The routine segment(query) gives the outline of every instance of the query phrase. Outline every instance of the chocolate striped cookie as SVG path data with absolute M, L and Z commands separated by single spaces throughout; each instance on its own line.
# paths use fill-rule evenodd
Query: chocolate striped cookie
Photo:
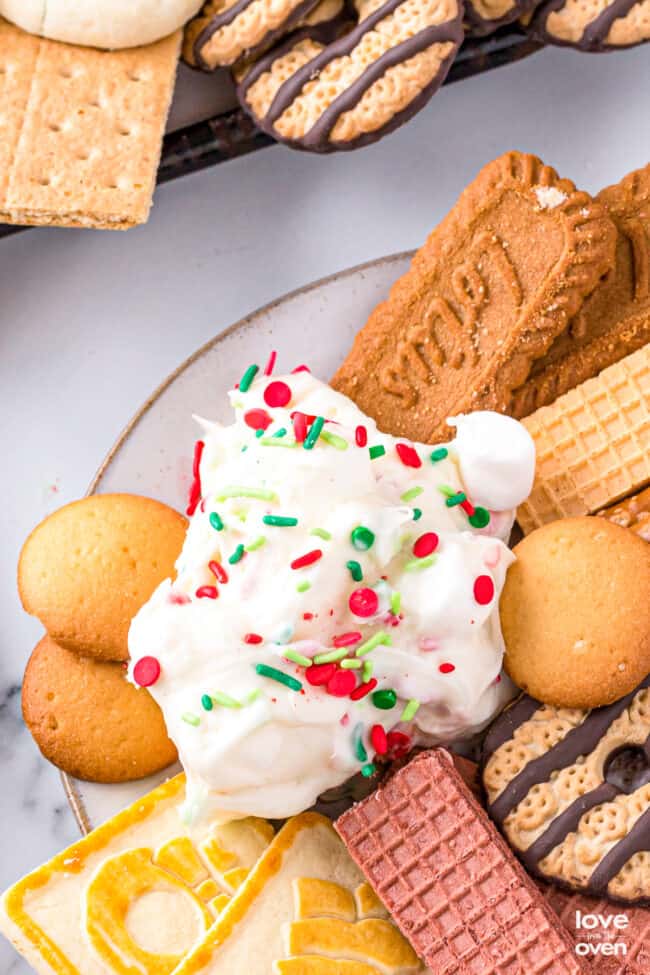
M 477 37 L 486 35 L 531 13 L 540 0 L 465 0 L 465 21 L 469 36 Z
M 568 888 L 631 903 L 650 903 L 650 675 L 633 692 L 611 705 L 589 711 L 553 708 L 523 695 L 499 717 L 490 730 L 484 744 L 483 782 L 487 793 L 488 811 L 528 870 L 542 878 Z
M 546 43 L 564 46 L 572 46 L 584 51 L 596 52 L 634 46 L 650 39 L 650 0 L 549 0 L 539 7 L 533 21 L 533 32 L 536 37 Z
M 358 18 L 356 24 L 346 16 L 299 30 L 237 74 L 239 101 L 261 128 L 277 140 L 305 150 L 321 152 L 355 148 L 369 144 L 407 121 L 425 104 L 443 82 L 463 39 L 461 0 L 356 0 L 354 7 Z

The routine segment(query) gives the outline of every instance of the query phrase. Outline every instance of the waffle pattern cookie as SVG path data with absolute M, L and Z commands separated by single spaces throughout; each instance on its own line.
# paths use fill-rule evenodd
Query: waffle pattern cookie
M 598 52 L 634 46 L 650 39 L 650 0 L 572 0 L 547 0 L 537 11 L 533 24 L 533 30 L 536 36 L 545 43 L 576 47 L 584 51 Z
M 451 756 L 441 748 L 421 754 L 389 779 L 385 786 L 343 815 L 335 824 L 349 850 L 417 952 L 436 974 L 459 975 L 474 972 L 486 975 L 577 975 L 588 970 L 575 954 L 573 942 L 536 887 L 522 869 L 455 768 Z
M 602 517 L 616 524 L 629 529 L 647 542 L 650 542 L 650 486 L 640 492 L 598 513 Z
M 637 491 L 650 481 L 650 343 L 642 348 L 559 398 L 554 404 L 542 408 L 523 421 L 535 441 L 537 460 L 535 481 L 529 498 L 518 508 L 517 521 L 525 534 L 544 524 L 560 518 L 594 513 Z
M 650 903 L 650 676 L 632 692 L 610 706 L 589 711 L 552 708 L 524 695 L 500 716 L 485 739 L 483 779 L 488 799 L 488 811 L 528 870 L 549 881 L 574 889 L 632 903 Z
M 251 818 L 220 826 L 207 817 L 188 827 L 181 818 L 185 779 L 180 775 L 153 791 L 7 890 L 0 901 L 0 928 L 39 975 L 124 975 L 135 972 L 169 975 L 215 922 L 273 837 L 273 830 L 266 821 Z
M 462 5 L 456 0 L 355 0 L 356 23 L 340 18 L 322 25 L 298 30 L 239 74 L 238 96 L 241 104 L 264 131 L 279 141 L 317 153 L 356 148 L 373 142 L 402 124 L 421 109 L 444 81 L 463 38 Z
M 650 341 L 650 164 L 643 169 L 631 173 L 618 183 L 601 191 L 596 198 L 606 209 L 617 228 L 616 260 L 614 268 L 585 301 L 582 307 L 566 328 L 555 340 L 545 355 L 534 363 L 527 383 L 514 393 L 508 412 L 518 418 L 524 417 L 613 364 Z
M 335 387 L 355 400 L 386 431 L 427 443 L 449 439 L 448 416 L 477 409 L 507 410 L 513 391 L 527 380 L 533 362 L 545 353 L 607 271 L 614 265 L 615 227 L 602 208 L 534 156 L 510 152 L 486 166 L 413 259 L 411 269 L 394 286 L 388 299 L 375 309 L 332 382 Z

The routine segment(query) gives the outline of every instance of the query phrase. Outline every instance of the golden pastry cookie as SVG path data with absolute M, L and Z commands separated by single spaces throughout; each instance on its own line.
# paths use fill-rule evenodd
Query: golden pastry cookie
M 142 778 L 168 766 L 177 759 L 176 749 L 168 737 L 161 711 L 148 692 L 129 684 L 123 664 L 96 661 L 62 648 L 46 635 L 36 646 L 27 665 L 22 690 L 23 718 L 44 757 L 64 771 L 81 779 L 107 783 L 124 782 Z
M 581 517 L 553 522 L 533 532 L 515 547 L 516 562 L 509 569 L 500 602 L 501 621 L 506 648 L 504 665 L 513 681 L 538 701 L 559 707 L 592 708 L 612 703 L 631 691 L 650 671 L 650 548 L 640 537 L 602 518 Z
M 187 526 L 186 518 L 167 506 L 149 498 L 123 494 L 91 495 L 59 509 L 38 525 L 23 545 L 18 568 L 18 586 L 23 605 L 27 612 L 38 617 L 51 637 L 67 649 L 103 660 L 123 661 L 128 659 L 127 637 L 131 619 L 163 580 L 173 574 L 175 561 L 181 550 Z

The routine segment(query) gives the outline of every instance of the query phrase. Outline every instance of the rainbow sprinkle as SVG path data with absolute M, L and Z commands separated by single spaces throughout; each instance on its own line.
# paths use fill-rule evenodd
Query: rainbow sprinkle
M 414 499 L 423 493 L 424 488 L 420 486 L 415 486 L 404 492 L 401 496 L 401 501 L 408 502 Z
M 241 703 L 226 693 L 220 691 L 216 691 L 211 695 L 213 702 L 227 708 L 233 709 L 237 709 L 241 707 Z
M 347 441 L 342 437 L 329 431 L 323 431 L 321 435 L 322 440 L 339 450 L 343 451 L 347 449 L 349 445 Z
M 308 667 L 312 665 L 312 660 L 299 652 L 289 648 L 282 652 L 283 657 L 303 667 Z
M 224 488 L 216 497 L 216 501 L 223 501 L 232 498 L 236 498 L 243 497 L 261 500 L 274 501 L 278 500 L 277 494 L 273 491 L 269 489 L 259 488 L 253 488 L 237 485 Z
M 191 712 L 185 712 L 181 717 L 184 722 L 194 727 L 200 726 L 200 718 L 196 715 Z
M 209 518 L 209 522 L 212 528 L 218 531 L 222 531 L 224 528 L 224 524 L 219 514 L 215 511 L 210 514 Z
M 410 572 L 423 570 L 434 565 L 437 560 L 437 555 L 431 555 L 423 558 L 418 558 L 412 559 L 405 563 L 404 570 Z
M 252 383 L 259 370 L 259 365 L 252 364 L 245 371 L 238 385 L 240 392 L 246 392 L 249 390 Z
M 362 657 L 373 651 L 378 645 L 385 645 L 389 646 L 392 644 L 392 640 L 389 634 L 384 631 L 379 631 L 355 650 L 356 657 Z
M 322 528 L 317 527 L 310 530 L 309 535 L 319 537 L 324 540 L 331 540 L 332 536 L 330 532 Z
M 266 677 L 284 685 L 293 691 L 297 692 L 302 689 L 302 683 L 296 679 L 282 671 L 264 664 L 260 663 L 255 665 L 256 673 L 261 676 Z
M 443 447 L 434 449 L 430 455 L 430 460 L 434 463 L 438 462 L 447 458 L 448 456 L 448 449 Z
M 411 721 L 417 712 L 420 706 L 420 702 L 415 699 L 410 699 L 405 706 L 400 717 L 400 722 L 407 722 Z
M 308 450 L 312 449 L 318 440 L 322 432 L 325 421 L 324 417 L 320 416 L 317 416 L 311 425 L 304 441 L 303 442 L 303 447 Z
M 369 455 L 371 460 L 376 459 L 386 454 L 386 448 L 382 445 L 376 445 L 369 448 Z
M 292 527 L 298 525 L 298 517 L 288 516 L 265 515 L 262 520 L 264 524 L 271 526 L 286 527 Z
M 259 536 L 248 544 L 244 549 L 248 552 L 252 552 L 257 550 L 263 546 L 266 542 L 266 536 Z
M 243 558 L 245 551 L 244 545 L 240 543 L 235 549 L 228 559 L 229 564 L 233 565 L 238 563 Z
M 349 571 L 352 578 L 354 582 L 359 582 L 363 580 L 363 573 L 362 568 L 359 562 L 355 560 L 348 560 L 346 563 L 346 567 Z

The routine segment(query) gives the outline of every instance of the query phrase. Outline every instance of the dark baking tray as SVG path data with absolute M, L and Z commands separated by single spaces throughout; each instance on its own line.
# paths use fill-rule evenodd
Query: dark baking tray
M 259 130 L 243 110 L 236 109 L 167 134 L 164 140 L 158 175 L 158 183 L 163 183 L 274 144 L 271 138 Z M 542 45 L 528 36 L 524 29 L 510 25 L 485 38 L 468 38 L 462 46 L 445 82 L 449 83 L 467 78 L 506 64 L 513 63 L 537 51 Z M 0 238 L 28 228 L 0 224 Z

